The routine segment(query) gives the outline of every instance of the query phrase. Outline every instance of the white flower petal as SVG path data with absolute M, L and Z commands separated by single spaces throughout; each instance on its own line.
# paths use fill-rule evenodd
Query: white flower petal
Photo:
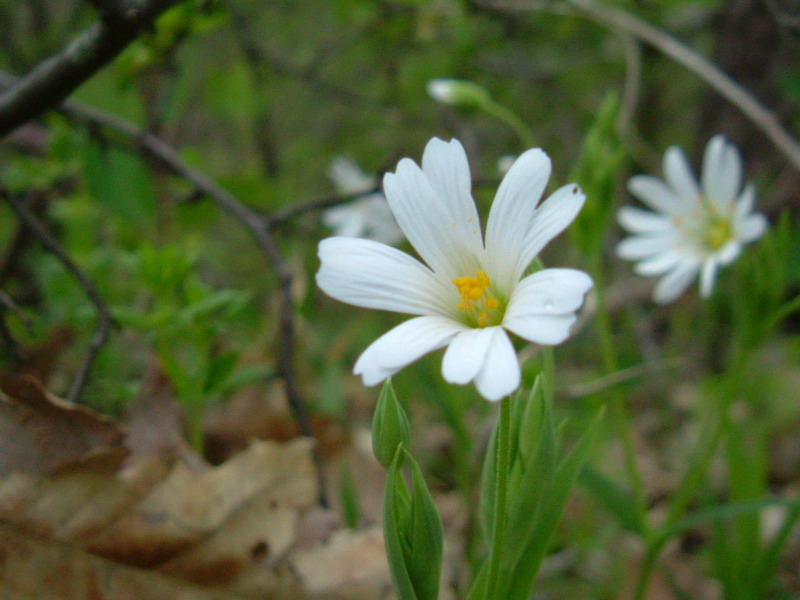
M 702 176 L 702 189 L 707 199 L 720 209 L 726 208 L 732 204 L 741 187 L 742 171 L 742 163 L 738 151 L 734 145 L 727 142 L 723 135 L 716 135 L 709 140 L 705 151 Z
M 751 213 L 754 207 L 756 196 L 755 187 L 751 184 L 747 184 L 740 195 L 736 203 L 735 212 L 735 216 L 738 218 L 742 218 Z
M 370 386 L 381 382 L 401 369 L 426 354 L 444 346 L 456 335 L 466 327 L 453 320 L 436 316 L 423 316 L 414 318 L 395 327 L 377 339 L 361 354 L 354 367 L 354 374 L 361 375 L 364 385 Z
M 398 224 L 421 257 L 443 280 L 448 280 L 476 270 L 477 258 L 470 252 L 471 244 L 459 236 L 455 229 L 445 201 L 432 187 L 428 179 L 417 164 L 405 157 L 399 162 L 395 173 L 387 173 L 384 178 L 384 189 L 387 199 Z
M 585 196 L 576 184 L 570 184 L 559 189 L 546 199 L 535 212 L 529 230 L 525 236 L 519 256 L 519 261 L 515 275 L 515 279 L 519 278 L 530 263 L 549 242 L 571 224 L 585 202 Z
M 752 214 L 737 225 L 737 233 L 739 240 L 743 243 L 749 243 L 763 236 L 767 229 L 768 224 L 765 216 L 761 214 Z
M 663 231 L 673 227 L 672 220 L 665 216 L 638 208 L 626 206 L 620 209 L 617 215 L 618 223 L 628 231 L 632 233 L 650 233 Z
M 376 187 L 376 182 L 375 178 L 364 173 L 355 162 L 350 159 L 343 156 L 338 156 L 332 160 L 328 170 L 328 176 L 333 182 L 338 191 L 343 194 L 355 194 L 371 190 Z
M 551 165 L 550 160 L 544 152 L 539 149 L 532 149 L 525 152 L 515 161 L 502 181 L 491 208 L 487 223 L 485 243 L 490 264 L 490 270 L 500 286 L 507 289 L 518 274 L 518 259 L 525 239 L 529 232 L 536 208 L 550 175 Z
M 575 312 L 583 303 L 584 296 L 593 285 L 591 278 L 583 272 L 571 269 L 546 269 L 532 274 L 521 281 L 509 302 L 502 325 L 524 339 L 537 343 L 550 345 L 562 343 L 568 336 L 569 329 L 575 320 Z
M 521 380 L 520 367 L 512 344 L 505 331 L 500 327 L 488 328 L 493 331 L 490 348 L 487 353 L 486 359 L 475 380 L 477 390 L 486 400 L 497 401 L 510 394 L 518 388 Z
M 672 190 L 660 180 L 654 177 L 647 175 L 637 175 L 632 177 L 628 181 L 628 188 L 631 193 L 651 208 L 659 212 L 671 215 L 676 214 L 682 214 L 687 209 L 684 200 L 679 197 L 676 192 Z
M 715 253 L 714 258 L 718 261 L 720 265 L 727 265 L 733 262 L 740 254 L 743 246 L 740 240 L 732 239 L 719 250 Z
M 479 216 L 471 192 L 471 176 L 467 156 L 460 142 L 454 138 L 449 143 L 434 137 L 427 143 L 422 160 L 422 169 L 432 187 L 446 205 L 446 209 L 451 221 L 450 225 L 455 237 L 462 240 L 472 254 L 478 255 L 483 247 Z
M 354 238 L 334 237 L 320 241 L 319 250 L 321 266 L 316 276 L 317 285 L 328 295 L 338 300 L 361 307 L 411 314 L 449 314 L 457 301 L 457 292 L 445 288 L 429 269 L 410 256 L 396 249 L 374 241 Z
M 477 375 L 484 363 L 494 334 L 494 328 L 484 328 L 482 329 L 470 329 L 457 334 L 449 344 L 444 356 L 442 364 L 442 372 L 444 379 L 450 383 L 465 384 L 473 380 Z
M 714 282 L 719 265 L 717 260 L 710 258 L 703 263 L 700 273 L 700 295 L 704 298 L 708 298 L 713 290 Z
M 697 274 L 699 267 L 699 262 L 695 259 L 686 258 L 660 280 L 655 286 L 653 297 L 655 302 L 661 304 L 665 304 L 673 301 L 679 297 L 689 286 Z
M 351 202 L 345 205 L 337 206 L 327 210 L 323 214 L 322 219 L 325 226 L 333 230 L 336 236 L 345 237 L 361 237 L 364 228 L 363 220 L 360 209 Z
M 616 248 L 616 252 L 619 257 L 628 260 L 638 260 L 669 249 L 675 245 L 676 239 L 676 235 L 670 232 L 656 234 L 631 236 L 620 241 Z
M 664 158 L 664 174 L 667 182 L 678 194 L 678 196 L 688 204 L 695 203 L 699 193 L 699 189 L 695 178 L 690 168 L 684 152 L 678 147 L 673 146 L 667 149 Z
M 637 263 L 634 269 L 637 274 L 644 276 L 654 276 L 663 274 L 670 270 L 679 262 L 683 259 L 684 255 L 672 249 L 669 249 L 652 256 Z

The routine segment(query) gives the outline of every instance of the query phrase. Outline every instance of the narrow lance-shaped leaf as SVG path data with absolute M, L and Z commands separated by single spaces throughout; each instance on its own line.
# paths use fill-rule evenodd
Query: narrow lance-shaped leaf
M 593 444 L 602 416 L 601 410 L 584 432 L 572 450 L 559 465 L 546 491 L 541 497 L 541 505 L 537 515 L 536 525 L 529 539 L 527 548 L 517 562 L 510 570 L 512 576 L 507 580 L 507 588 L 500 590 L 500 596 L 509 600 L 527 600 L 535 578 L 570 492 Z
M 384 497 L 384 533 L 387 556 L 398 600 L 436 600 L 438 595 L 443 539 L 441 520 L 417 463 L 400 445 L 387 472 L 387 479 Z M 413 489 L 410 494 L 400 471 L 401 465 L 407 459 L 412 472 Z

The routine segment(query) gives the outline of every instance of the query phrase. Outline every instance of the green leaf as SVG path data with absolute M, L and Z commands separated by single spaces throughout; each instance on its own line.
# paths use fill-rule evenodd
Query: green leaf
M 355 529 L 358 524 L 360 512 L 359 499 L 352 473 L 347 463 L 343 461 L 340 468 L 340 500 L 342 508 L 343 519 L 346 526 L 351 529 Z
M 205 395 L 213 395 L 217 393 L 218 389 L 232 373 L 236 365 L 239 356 L 238 352 L 230 351 L 211 356 L 209 367 L 206 376 L 203 391 Z
M 411 500 L 411 529 L 410 540 L 411 552 L 408 558 L 413 581 L 419 600 L 436 600 L 438 596 L 443 543 L 442 523 L 429 490 L 417 463 L 409 456 L 410 466 L 412 473 L 413 490 Z
M 384 535 L 387 557 L 398 600 L 437 600 L 442 554 L 442 528 L 441 521 L 418 465 L 402 446 L 398 446 L 397 450 L 388 470 L 384 498 Z M 401 466 L 407 460 L 412 471 L 413 490 L 410 495 L 401 472 Z
M 532 528 L 523 551 L 515 560 L 511 551 L 504 555 L 504 569 L 508 576 L 502 578 L 498 596 L 512 600 L 527 600 L 551 538 L 576 479 L 593 444 L 602 416 L 601 410 L 585 430 L 573 449 L 562 461 L 550 481 L 545 480 L 540 482 L 540 489 L 532 491 L 537 503 L 537 508 Z M 511 520 L 515 525 L 509 532 L 517 531 L 516 521 Z M 526 477 L 535 478 L 537 473 L 531 473 Z M 530 505 L 527 510 L 534 512 Z
M 410 425 L 405 412 L 397 398 L 390 379 L 387 379 L 382 388 L 374 413 L 372 431 L 373 452 L 376 458 L 387 470 L 397 456 L 397 448 L 402 445 L 406 449 L 410 444 Z
M 644 535 L 643 525 L 637 517 L 637 513 L 632 498 L 621 487 L 598 471 L 587 465 L 581 472 L 579 479 L 580 484 L 588 490 L 591 496 L 603 505 L 617 520 L 621 526 L 630 531 Z

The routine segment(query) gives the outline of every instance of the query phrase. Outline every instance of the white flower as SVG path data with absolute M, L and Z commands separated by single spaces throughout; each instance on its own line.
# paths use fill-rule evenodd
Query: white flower
M 322 219 L 325 226 L 333 230 L 334 234 L 338 236 L 367 238 L 390 244 L 396 243 L 404 238 L 383 195 L 379 191 L 358 198 L 346 204 L 328 209 L 323 214 Z M 366 174 L 351 160 L 344 157 L 336 157 L 331 163 L 328 173 L 338 192 L 344 194 L 361 194 L 376 188 L 377 182 L 375 178 Z
M 628 190 L 656 212 L 630 207 L 623 207 L 618 214 L 619 223 L 633 235 L 620 242 L 616 251 L 621 258 L 637 261 L 634 271 L 643 276 L 664 275 L 654 288 L 654 301 L 663 304 L 673 301 L 683 293 L 699 273 L 701 297 L 707 297 L 711 294 L 718 268 L 732 263 L 739 255 L 744 244 L 754 241 L 764 234 L 768 223 L 763 215 L 752 213 L 756 192 L 750 183 L 742 189 L 742 163 L 738 150 L 721 135 L 715 135 L 707 144 L 704 157 L 701 183 L 699 187 L 682 150 L 671 146 L 665 153 L 663 166 L 665 181 L 646 175 L 633 176 L 628 183 Z
M 457 139 L 448 143 L 434 137 L 426 146 L 421 169 L 412 159 L 401 159 L 395 173 L 385 174 L 384 188 L 390 206 L 403 232 L 426 264 L 394 248 L 368 240 L 336 237 L 323 240 L 318 248 L 322 266 L 316 276 L 319 287 L 331 297 L 357 306 L 416 315 L 377 339 L 359 356 L 354 369 L 366 385 L 375 385 L 431 351 L 447 346 L 442 365 L 443 378 L 450 383 L 465 384 L 474 381 L 481 396 L 496 401 L 514 391 L 520 384 L 520 367 L 506 329 L 534 343 L 553 345 L 565 340 L 592 281 L 584 272 L 568 269 L 545 269 L 524 277 L 525 269 L 545 245 L 571 223 L 586 199 L 574 183 L 561 188 L 536 208 L 550 174 L 550 159 L 539 149 L 528 150 L 518 158 L 501 183 L 488 218 L 484 240 L 475 203 L 471 196 L 471 179 L 466 154 Z

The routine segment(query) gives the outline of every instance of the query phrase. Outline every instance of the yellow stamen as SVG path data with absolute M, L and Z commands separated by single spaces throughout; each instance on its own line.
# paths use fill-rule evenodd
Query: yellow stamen
M 705 240 L 707 247 L 711 250 L 716 250 L 720 248 L 732 238 L 732 229 L 729 222 L 724 219 L 716 218 L 709 223 L 705 232 Z
M 500 303 L 489 290 L 491 282 L 485 271 L 478 270 L 474 277 L 466 276 L 453 279 L 452 282 L 456 287 L 462 300 L 457 305 L 458 310 L 466 312 L 468 320 L 479 327 L 485 327 L 492 322 L 496 324 L 499 320 L 493 312 L 500 307 Z

